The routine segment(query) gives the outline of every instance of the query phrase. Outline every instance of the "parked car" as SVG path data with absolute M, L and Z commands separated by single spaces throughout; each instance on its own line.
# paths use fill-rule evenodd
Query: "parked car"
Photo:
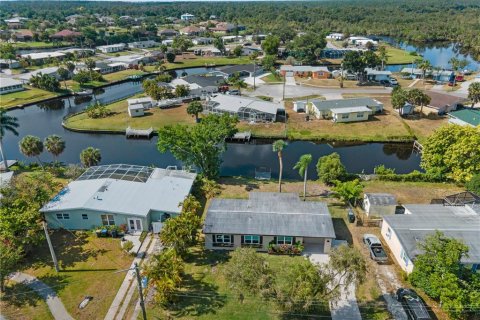
M 388 257 L 379 239 L 375 235 L 371 234 L 364 234 L 363 239 L 363 241 L 367 246 L 369 248 L 370 254 L 371 259 L 380 263 L 381 262 L 386 262 L 388 261 Z
M 390 85 L 394 86 L 398 86 L 398 81 L 394 78 L 390 78 L 389 82 L 390 84 Z
M 350 223 L 354 223 L 355 221 L 355 216 L 354 212 L 350 209 L 348 211 L 348 219 Z
M 230 90 L 225 93 L 228 95 L 238 95 L 240 94 L 239 90 Z
M 458 75 L 455 77 L 455 81 L 460 82 L 466 81 L 465 80 L 465 79 L 463 75 Z
M 409 318 L 413 320 L 430 320 L 432 319 L 429 314 L 427 309 L 424 303 L 414 290 L 410 289 L 401 288 L 396 291 L 396 299 L 401 303 Z

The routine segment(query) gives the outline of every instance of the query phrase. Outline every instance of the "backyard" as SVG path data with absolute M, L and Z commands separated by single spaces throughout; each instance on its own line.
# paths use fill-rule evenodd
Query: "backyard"
M 50 236 L 60 265 L 60 272 L 56 273 L 53 268 L 49 251 L 45 241 L 36 247 L 25 259 L 22 272 L 33 275 L 51 287 L 58 295 L 72 317 L 76 319 L 96 319 L 105 315 L 125 275 L 114 271 L 128 268 L 133 260 L 131 256 L 124 254 L 121 249 L 119 239 L 105 238 L 98 238 L 89 232 L 78 232 L 56 231 Z M 33 313 L 39 319 L 49 319 L 50 314 L 43 301 L 36 298 L 34 294 L 27 294 L 28 289 L 20 285 L 14 285 L 12 290 L 19 295 L 12 297 L 6 296 L 3 303 L 8 313 L 15 313 L 21 315 L 25 315 L 25 319 L 33 319 L 29 315 Z M 93 297 L 86 308 L 79 310 L 78 306 L 85 296 Z
M 19 106 L 51 98 L 58 96 L 58 93 L 51 92 L 44 90 L 28 86 L 25 86 L 25 90 L 6 94 L 0 95 L 0 108 L 4 108 L 7 109 L 11 108 L 15 106 Z

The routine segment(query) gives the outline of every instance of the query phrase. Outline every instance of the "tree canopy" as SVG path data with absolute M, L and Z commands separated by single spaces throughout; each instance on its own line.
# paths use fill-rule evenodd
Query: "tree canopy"
M 338 180 L 342 180 L 347 174 L 346 169 L 342 163 L 340 157 L 338 153 L 334 152 L 334 153 L 319 158 L 316 167 L 318 176 L 321 181 L 326 184 L 332 184 Z

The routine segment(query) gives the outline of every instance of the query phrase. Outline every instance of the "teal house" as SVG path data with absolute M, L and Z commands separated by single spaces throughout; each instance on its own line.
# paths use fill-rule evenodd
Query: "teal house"
M 40 210 L 44 215 L 49 227 L 56 229 L 60 228 L 73 230 L 92 229 L 100 226 L 125 225 L 129 232 L 149 231 L 156 222 L 160 223 L 170 217 L 180 214 L 182 202 L 190 192 L 197 174 L 171 167 L 165 169 L 121 164 L 90 167 L 78 179 L 70 183 Z

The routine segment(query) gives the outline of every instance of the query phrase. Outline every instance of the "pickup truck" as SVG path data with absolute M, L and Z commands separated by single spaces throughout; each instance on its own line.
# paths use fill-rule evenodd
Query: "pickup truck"
M 385 252 L 379 239 L 375 235 L 371 234 L 364 234 L 363 238 L 363 242 L 366 244 L 369 249 L 372 260 L 379 262 L 386 262 L 388 261 L 388 257 Z

